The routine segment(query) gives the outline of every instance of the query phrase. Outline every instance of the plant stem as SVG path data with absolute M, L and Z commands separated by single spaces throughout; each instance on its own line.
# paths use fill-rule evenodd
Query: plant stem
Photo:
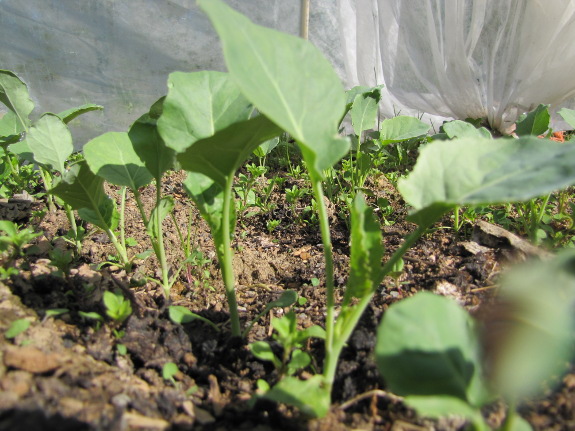
M 337 363 L 337 354 L 333 351 L 334 335 L 334 326 L 335 322 L 334 315 L 335 300 L 334 295 L 333 257 L 331 240 L 330 235 L 329 222 L 324 200 L 324 196 L 321 181 L 312 177 L 312 184 L 314 195 L 316 200 L 324 253 L 325 267 L 326 299 L 326 325 L 325 354 L 326 356 L 324 368 L 324 375 L 327 373 L 331 374 L 332 363 Z M 333 379 L 327 380 L 330 389 Z
M 127 189 L 125 186 L 121 188 L 120 195 L 120 218 L 119 222 L 120 232 L 120 242 L 123 248 L 126 249 L 125 234 L 125 211 L 126 193 Z
M 222 220 L 222 240 L 221 249 L 218 254 L 220 258 L 220 262 L 225 289 L 230 315 L 231 328 L 232 336 L 241 336 L 241 331 L 236 297 L 235 292 L 235 281 L 233 269 L 233 252 L 231 248 L 231 234 L 230 227 L 233 195 L 232 195 L 233 178 L 234 178 L 231 174 L 227 179 L 226 186 L 224 190 L 224 196 Z
M 169 300 L 170 294 L 170 289 L 169 274 L 163 239 L 163 233 L 161 212 L 159 211 L 159 207 L 161 200 L 161 190 L 162 186 L 161 177 L 156 178 L 156 222 L 157 230 L 156 234 L 157 248 L 157 256 L 160 262 L 162 274 L 162 285 L 165 294 L 166 300 Z
M 39 167 L 39 172 L 46 191 L 49 191 L 52 187 L 52 182 L 50 176 L 49 177 L 50 174 L 45 171 L 42 167 Z M 48 208 L 50 212 L 55 212 L 56 208 L 54 202 L 53 197 L 51 194 L 47 194 L 47 202 Z
M 75 218 L 71 206 L 67 204 L 64 204 L 64 206 L 71 228 L 72 233 L 73 231 L 76 253 L 78 256 L 81 252 L 82 243 L 81 242 L 78 238 L 78 230 Z

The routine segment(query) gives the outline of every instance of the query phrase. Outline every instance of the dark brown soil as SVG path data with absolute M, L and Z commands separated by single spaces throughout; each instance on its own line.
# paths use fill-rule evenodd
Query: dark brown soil
M 97 266 L 115 252 L 105 235 L 96 231 L 84 242 L 83 253 L 64 276 L 48 260 L 49 250 L 68 247 L 58 237 L 69 227 L 64 212 L 48 213 L 41 221 L 29 220 L 42 233 L 28 257 L 17 262 L 19 273 L 0 284 L 0 333 L 4 333 L 15 319 L 27 318 L 32 322 L 30 328 L 11 341 L 0 336 L 0 430 L 350 430 L 464 430 L 465 423 L 455 418 L 438 421 L 422 420 L 385 389 L 373 359 L 376 327 L 387 306 L 422 289 L 453 297 L 472 312 L 492 298 L 496 277 L 508 260 L 524 258 L 523 253 L 503 241 L 486 246 L 480 235 L 471 236 L 471 227 L 457 235 L 451 228 L 438 228 L 426 235 L 405 257 L 405 270 L 398 280 L 387 279 L 342 354 L 334 389 L 332 413 L 324 420 L 309 420 L 292 408 L 260 400 L 251 408 L 249 404 L 259 378 L 273 383 L 277 376 L 271 364 L 253 358 L 247 344 L 256 340 L 272 340 L 269 314 L 254 325 L 246 340 L 230 337 L 226 302 L 210 233 L 180 186 L 183 174 L 175 173 L 166 180 L 163 190 L 176 198 L 175 221 L 184 229 L 191 215 L 192 245 L 206 257 L 202 266 L 185 266 L 171 292 L 170 304 L 181 305 L 219 325 L 220 332 L 197 320 L 183 326 L 170 321 L 161 287 L 145 280 L 145 276 L 159 277 L 159 266 L 154 257 L 136 262 L 130 274 L 115 265 Z M 308 301 L 295 309 L 300 325 L 323 324 L 325 304 L 321 239 L 318 226 L 312 222 L 297 222 L 281 191 L 297 182 L 289 177 L 275 195 L 276 207 L 272 212 L 240 215 L 234 247 L 237 289 L 242 325 L 251 320 L 286 289 L 294 289 Z M 565 376 L 562 386 L 542 401 L 525 403 L 519 411 L 538 430 L 575 430 L 575 373 Z M 102 300 L 103 291 L 121 289 L 132 304 L 133 314 L 122 326 L 108 319 L 102 324 L 81 318 L 78 312 L 96 312 L 105 316 Z M 349 254 L 347 226 L 330 205 L 338 296 L 346 282 Z M 394 204 L 393 225 L 384 227 L 385 247 L 391 253 L 414 227 L 404 221 L 405 211 L 393 188 L 387 183 L 380 193 Z M 138 242 L 129 252 L 134 256 L 150 247 L 133 201 L 129 200 L 126 210 L 127 235 Z M 172 219 L 165 220 L 166 244 L 172 269 L 185 258 Z M 494 405 L 484 412 L 494 426 L 502 422 L 505 406 Z M 162 366 L 173 361 L 180 370 L 173 383 L 162 378 Z M 310 343 L 309 349 L 320 368 L 323 355 L 321 343 Z M 148 212 L 152 206 L 156 192 L 152 186 L 142 192 Z M 275 232 L 269 233 L 265 224 L 270 220 L 281 220 Z M 47 317 L 46 310 L 69 309 L 57 317 Z M 127 354 L 118 353 L 118 344 L 125 346 Z M 285 310 L 274 310 L 277 317 Z

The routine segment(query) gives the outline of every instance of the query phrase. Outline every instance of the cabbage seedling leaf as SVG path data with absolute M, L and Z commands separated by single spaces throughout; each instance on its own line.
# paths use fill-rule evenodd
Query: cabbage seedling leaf
M 57 114 L 58 117 L 62 119 L 63 122 L 67 124 L 82 114 L 97 110 L 102 110 L 104 106 L 93 104 L 85 104 L 78 107 L 71 108 Z
M 84 145 L 83 151 L 85 158 L 90 168 L 96 175 L 100 176 L 110 183 L 121 186 L 126 186 L 133 190 L 136 190 L 152 181 L 152 174 L 147 170 L 142 161 L 133 148 L 132 142 L 127 133 L 121 132 L 108 132 L 93 139 Z
M 434 222 L 446 211 L 456 206 L 523 201 L 549 193 L 575 183 L 575 144 L 559 143 L 530 136 L 517 139 L 497 140 L 466 138 L 449 141 L 437 141 L 422 147 L 417 163 L 408 177 L 399 181 L 399 189 L 406 202 L 414 208 L 409 218 L 420 225 Z
M 176 156 L 182 168 L 191 172 L 200 172 L 209 177 L 225 189 L 229 177 L 234 175 L 237 170 L 260 144 L 282 133 L 281 129 L 264 116 L 260 115 L 252 119 L 232 124 L 226 128 L 218 131 L 212 136 L 198 141 L 182 153 Z
M 30 149 L 34 155 L 34 158 L 37 163 L 48 166 L 61 173 L 65 173 L 65 162 L 74 150 L 72 136 L 66 124 L 56 115 L 47 113 L 43 115 L 29 130 L 26 140 Z
M 380 130 L 380 140 L 382 145 L 386 145 L 397 142 L 400 142 L 426 135 L 431 127 L 430 125 L 423 122 L 416 118 L 408 116 L 398 116 L 393 118 L 385 120 L 381 123 Z
M 480 407 L 491 398 L 483 379 L 480 348 L 475 321 L 471 318 L 467 312 L 450 299 L 427 292 L 423 292 L 391 306 L 386 312 L 378 329 L 376 348 L 376 361 L 379 369 L 392 391 L 403 396 L 449 396 L 465 401 L 474 407 Z
M 170 74 L 168 81 L 168 93 L 163 103 L 163 111 L 158 121 L 158 129 L 167 146 L 179 152 L 184 151 L 198 140 L 211 136 L 216 132 L 238 121 L 247 120 L 253 111 L 253 107 L 244 97 L 237 86 L 227 73 L 211 71 L 189 73 L 177 72 Z
M 265 115 L 289 133 L 298 141 L 312 177 L 323 178 L 323 170 L 330 167 L 348 152 L 349 140 L 337 138 L 337 129 L 345 110 L 346 96 L 339 78 L 330 64 L 315 46 L 303 39 L 253 24 L 250 20 L 218 0 L 199 0 L 199 5 L 208 15 L 220 37 L 228 70 L 245 96 Z
M 26 84 L 16 76 L 13 72 L 6 70 L 0 70 L 0 101 L 11 111 L 16 115 L 20 124 L 20 130 L 22 131 L 27 129 L 30 123 L 30 121 L 28 117 L 34 108 L 34 104 L 30 98 Z

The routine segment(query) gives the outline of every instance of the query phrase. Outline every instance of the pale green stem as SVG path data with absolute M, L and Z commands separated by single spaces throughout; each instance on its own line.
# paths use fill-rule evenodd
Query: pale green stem
M 333 362 L 337 363 L 337 356 L 333 353 L 335 314 L 335 306 L 333 260 L 332 245 L 331 241 L 328 217 L 324 201 L 324 196 L 321 181 L 316 179 L 312 178 L 312 186 L 317 205 L 318 215 L 322 240 L 325 265 L 326 303 L 326 324 L 325 322 L 326 337 L 325 342 L 326 366 Z M 324 365 L 324 375 L 326 373 Z
M 75 246 L 76 250 L 76 254 L 80 255 L 81 251 L 82 244 L 81 242 L 78 238 L 78 230 L 76 222 L 73 211 L 70 205 L 66 204 L 64 204 L 64 206 L 74 237 Z
M 51 178 L 50 178 L 48 173 L 41 167 L 39 167 L 39 172 L 42 180 L 44 184 L 45 190 L 48 191 L 52 188 L 52 183 Z M 47 194 L 47 202 L 48 208 L 50 212 L 55 212 L 56 208 L 54 202 L 53 197 L 51 194 Z
M 233 177 L 231 174 L 227 180 L 224 192 L 224 196 L 222 220 L 222 243 L 219 247 L 221 252 L 218 253 L 230 315 L 231 328 L 232 336 L 241 336 L 241 331 L 235 289 L 235 279 L 233 269 L 233 252 L 231 248 L 231 243 L 230 218 L 232 207 L 232 201 L 233 197 L 232 193 Z
M 169 300 L 170 288 L 169 273 L 165 251 L 163 237 L 163 232 L 161 215 L 159 210 L 156 210 L 156 214 L 157 236 L 156 240 L 158 245 L 157 250 L 157 256 L 160 262 L 162 274 L 162 285 L 165 294 L 166 300 Z M 162 188 L 161 178 L 157 178 L 156 185 L 156 209 L 160 203 L 161 199 L 161 186 Z
M 126 193 L 127 189 L 125 186 L 121 188 L 120 195 L 120 218 L 119 222 L 120 232 L 120 242 L 123 248 L 126 249 L 125 234 L 125 211 Z

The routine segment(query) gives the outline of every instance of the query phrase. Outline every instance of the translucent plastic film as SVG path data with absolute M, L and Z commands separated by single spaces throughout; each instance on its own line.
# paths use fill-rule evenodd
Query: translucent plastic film
M 218 38 L 209 21 L 196 5 L 196 0 L 0 0 L 0 36 L 3 42 L 0 58 L 0 68 L 13 71 L 26 82 L 36 105 L 36 116 L 46 111 L 57 112 L 87 103 L 95 103 L 104 106 L 104 111 L 90 113 L 82 116 L 71 124 L 76 146 L 80 147 L 89 139 L 107 131 L 124 131 L 160 97 L 166 94 L 168 74 L 174 71 L 221 70 L 225 68 Z M 230 5 L 259 24 L 296 35 L 300 32 L 301 0 L 226 0 Z M 343 71 L 337 28 L 337 9 L 333 0 L 312 0 L 311 5 L 309 38 Z
M 542 103 L 551 105 L 556 108 L 575 95 L 575 0 L 339 0 L 340 15 L 356 38 L 346 46 L 346 67 L 350 81 L 360 84 L 384 83 L 393 97 L 391 103 L 439 116 L 461 118 L 487 118 L 492 127 L 505 131 L 523 113 Z

